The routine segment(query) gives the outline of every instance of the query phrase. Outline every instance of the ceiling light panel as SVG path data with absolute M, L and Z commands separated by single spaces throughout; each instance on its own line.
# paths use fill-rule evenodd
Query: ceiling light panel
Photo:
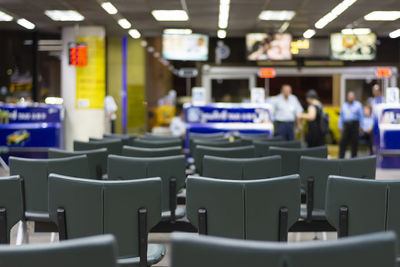
M 226 30 L 221 30 L 221 29 L 217 31 L 217 36 L 219 39 L 223 39 L 226 38 L 227 32 L 226 34 Z
M 82 21 L 84 20 L 84 16 L 83 16 L 79 13 L 77 11 L 71 10 L 46 10 L 44 13 L 51 19 L 54 21 Z
M 389 34 L 390 38 L 394 38 L 392 39 L 400 37 L 400 29 L 398 29 L 394 31 Z
M 315 23 L 315 27 L 318 29 L 322 29 L 327 25 L 334 20 L 339 16 L 357 1 L 358 0 L 344 0 L 336 6 L 327 14 Z
M 127 19 L 123 18 L 124 19 L 120 19 L 119 18 L 118 23 L 123 29 L 127 29 L 131 28 L 131 24 Z
M 23 27 L 27 29 L 31 30 L 35 28 L 35 24 L 34 24 L 31 22 L 23 18 L 17 20 L 17 24 L 18 24 Z
M 394 21 L 400 18 L 400 11 L 374 11 L 364 16 L 364 20 L 369 21 Z
M 103 2 L 101 5 L 101 6 L 108 14 L 113 15 L 118 13 L 118 11 L 116 7 L 110 2 Z
M 172 29 L 164 29 L 163 33 L 166 34 L 175 34 L 179 35 L 179 34 L 183 35 L 187 35 L 192 34 L 192 29 L 176 29 L 170 28 Z
M 136 29 L 132 29 L 128 31 L 129 35 L 133 38 L 135 39 L 139 39 L 141 36 L 140 32 Z
M 295 11 L 287 10 L 265 10 L 260 13 L 259 18 L 260 20 L 271 21 L 290 21 L 295 15 L 296 14 Z
M 218 27 L 221 29 L 225 29 L 228 27 L 229 19 L 230 4 L 230 0 L 220 0 L 219 10 L 219 14 Z
M 313 29 L 309 29 L 307 30 L 303 33 L 303 37 L 307 39 L 309 39 L 313 37 L 316 33 L 317 32 Z
M 0 11 L 0 21 L 12 21 L 13 19 L 14 18 L 10 15 L 4 12 Z
M 188 15 L 187 15 L 186 11 L 182 10 L 153 10 L 152 13 L 153 17 L 158 21 L 188 21 L 189 19 Z

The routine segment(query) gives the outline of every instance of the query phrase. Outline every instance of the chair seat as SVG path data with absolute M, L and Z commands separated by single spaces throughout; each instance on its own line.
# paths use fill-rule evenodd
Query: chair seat
M 325 210 L 317 209 L 312 211 L 312 219 L 315 220 L 326 220 L 326 214 Z M 301 208 L 300 216 L 302 219 L 306 219 L 307 217 L 307 208 Z
M 185 216 L 186 210 L 185 212 L 185 207 L 177 207 L 175 211 L 175 217 L 178 219 L 183 218 Z M 162 214 L 162 220 L 169 220 L 171 216 L 171 212 L 169 211 L 163 211 Z
M 45 222 L 51 222 L 49 213 L 45 212 L 34 212 L 26 211 L 25 214 L 26 220 L 30 221 Z
M 148 248 L 147 255 L 148 266 L 150 266 L 154 264 L 156 264 L 161 261 L 164 256 L 166 252 L 164 245 L 158 244 L 148 244 Z M 133 266 L 138 266 L 138 265 L 140 261 L 140 257 L 135 257 L 131 258 L 119 258 L 117 263 L 121 266 L 126 266 L 124 267 Z

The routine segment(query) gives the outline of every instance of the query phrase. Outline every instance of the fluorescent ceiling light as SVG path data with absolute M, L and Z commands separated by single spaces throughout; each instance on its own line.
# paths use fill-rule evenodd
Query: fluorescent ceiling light
M 182 10 L 153 10 L 152 13 L 153 17 L 158 21 L 186 21 L 189 19 L 187 14 L 186 11 Z
M 400 11 L 374 11 L 364 16 L 364 20 L 371 21 L 394 21 L 400 18 Z
M 400 37 L 400 29 L 399 29 L 397 30 L 396 30 L 392 32 L 389 34 L 390 38 L 394 38 L 392 39 Z
M 327 25 L 334 20 L 351 6 L 358 0 L 344 0 L 336 6 L 327 14 L 315 23 L 315 27 L 318 29 L 322 29 Z
M 217 35 L 219 39 L 223 39 L 226 38 L 227 32 L 226 34 L 226 30 L 218 30 L 217 33 Z
M 312 29 L 310 29 L 306 30 L 303 34 L 303 37 L 307 39 L 309 39 L 313 37 L 316 33 L 316 31 Z
M 19 25 L 27 29 L 30 29 L 31 30 L 35 28 L 35 25 L 29 21 L 23 18 L 22 19 L 18 19 L 17 22 Z
M 275 21 L 290 21 L 295 15 L 296 14 L 295 11 L 285 10 L 265 10 L 260 13 L 259 18 L 260 20 Z
M 287 21 L 283 23 L 278 31 L 280 33 L 282 33 L 286 31 L 290 25 L 291 24 Z
M 13 19 L 13 17 L 1 11 L 0 12 L 0 21 L 12 21 Z
M 219 28 L 224 29 L 225 29 L 228 27 L 229 19 L 230 1 L 231 0 L 220 0 L 219 11 L 219 17 L 218 24 Z
M 131 24 L 127 19 L 123 18 L 124 19 L 120 19 L 119 18 L 118 23 L 123 29 L 127 29 L 131 28 Z
M 136 29 L 132 29 L 128 31 L 129 35 L 133 38 L 135 39 L 139 39 L 141 36 L 140 32 Z
M 187 35 L 192 34 L 192 29 L 176 29 L 170 28 L 172 29 L 164 29 L 163 33 L 166 34 L 176 34 Z
M 348 29 L 344 29 L 340 32 L 343 34 L 348 35 L 365 35 L 371 33 L 371 29 L 367 28 L 354 28 L 356 29 L 346 28 Z
M 82 21 L 84 20 L 84 16 L 83 16 L 79 13 L 77 11 L 71 10 L 46 10 L 44 13 L 50 18 L 54 21 Z
M 103 2 L 101 5 L 102 8 L 109 14 L 113 15 L 118 13 L 118 11 L 116 7 L 110 2 Z

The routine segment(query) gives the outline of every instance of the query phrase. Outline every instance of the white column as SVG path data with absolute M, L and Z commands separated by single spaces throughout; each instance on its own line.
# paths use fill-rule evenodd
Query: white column
M 69 57 L 68 44 L 71 42 L 75 42 L 79 36 L 90 36 L 102 38 L 105 38 L 105 30 L 103 27 L 91 26 L 77 27 L 66 27 L 62 29 L 62 37 L 63 47 L 61 65 L 61 95 L 64 100 L 65 112 L 65 148 L 72 151 L 73 145 L 73 140 L 87 141 L 89 137 L 101 138 L 104 132 L 104 109 L 76 109 L 76 66 L 69 66 Z

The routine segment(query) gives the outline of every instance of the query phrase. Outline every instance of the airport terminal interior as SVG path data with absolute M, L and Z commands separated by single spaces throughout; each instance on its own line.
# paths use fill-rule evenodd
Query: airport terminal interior
M 400 0 L 0 0 L 0 267 L 118 267 L 245 267 L 256 266 L 279 267 L 400 267 Z

